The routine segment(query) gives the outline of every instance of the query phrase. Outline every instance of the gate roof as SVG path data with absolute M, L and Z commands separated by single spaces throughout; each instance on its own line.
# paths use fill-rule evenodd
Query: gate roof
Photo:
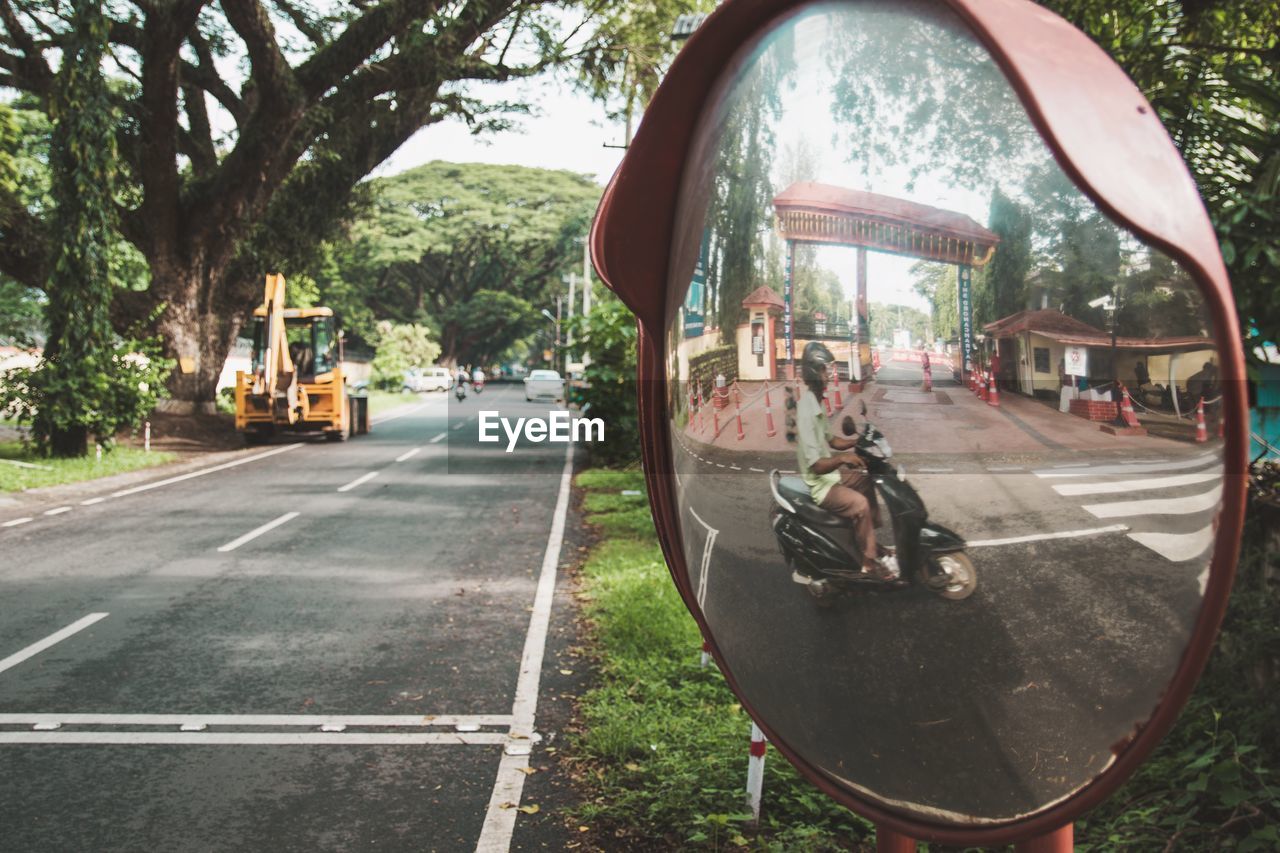
M 941 262 L 982 266 L 988 262 L 1000 240 L 999 236 L 964 214 L 889 196 L 812 182 L 796 182 L 773 199 L 780 235 L 788 240 L 858 246 L 885 252 Z

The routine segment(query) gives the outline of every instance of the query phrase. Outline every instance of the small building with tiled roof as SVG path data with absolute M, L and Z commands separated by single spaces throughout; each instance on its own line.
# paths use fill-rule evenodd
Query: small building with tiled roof
M 1069 347 L 1084 348 L 1088 353 L 1088 383 L 1094 385 L 1110 382 L 1117 377 L 1132 388 L 1136 383 L 1140 362 L 1154 384 L 1184 388 L 1188 379 L 1202 368 L 1205 362 L 1218 360 L 1212 340 L 1204 335 L 1152 337 L 1117 336 L 1114 345 L 1115 367 L 1112 366 L 1112 339 L 1110 333 L 1053 309 L 1024 310 L 984 325 L 983 330 L 989 341 L 988 350 L 999 350 L 1001 361 L 1002 385 L 1025 394 L 1043 393 L 1055 397 L 1061 385 L 1059 367 Z

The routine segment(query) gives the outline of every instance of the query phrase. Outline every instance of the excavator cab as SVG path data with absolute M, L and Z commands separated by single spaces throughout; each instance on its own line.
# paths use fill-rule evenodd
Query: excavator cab
M 238 371 L 236 391 L 236 425 L 251 443 L 283 430 L 320 431 L 336 441 L 369 431 L 367 398 L 347 391 L 340 342 L 332 310 L 326 307 L 288 308 L 284 306 L 284 276 L 268 275 L 263 304 L 255 310 L 252 328 L 253 347 L 250 372 Z

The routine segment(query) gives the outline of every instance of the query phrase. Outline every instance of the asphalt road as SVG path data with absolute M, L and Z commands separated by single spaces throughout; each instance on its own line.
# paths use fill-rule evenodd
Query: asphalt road
M 979 577 L 978 590 L 967 601 L 947 601 L 920 589 L 848 597 L 829 609 L 818 608 L 785 566 L 768 523 L 772 499 L 765 471 L 796 468 L 795 456 L 708 446 L 678 434 L 674 448 L 689 578 L 729 669 L 751 703 L 797 751 L 832 775 L 890 805 L 967 820 L 999 820 L 1025 813 L 1077 790 L 1111 760 L 1111 748 L 1150 714 L 1179 660 L 1197 613 L 1208 561 L 1221 472 L 1218 444 L 1164 443 L 1159 456 L 1122 441 L 1114 451 L 1073 452 L 1046 446 L 1038 452 L 896 454 L 934 519 L 964 536 Z M 939 421 L 920 421 L 921 429 L 969 429 L 965 406 L 955 405 Z M 919 367 L 894 365 L 878 381 L 919 382 Z M 956 396 L 969 393 L 947 381 L 935 384 Z M 872 421 L 892 403 L 871 404 Z
M 0 819 L 4 850 L 475 850 L 484 832 L 486 849 L 506 850 L 536 729 L 534 716 L 549 612 L 560 546 L 552 524 L 567 504 L 565 444 L 523 444 L 513 455 L 477 442 L 475 414 L 483 406 L 516 415 L 546 414 L 547 404 L 526 404 L 516 387 L 492 386 L 461 404 L 437 394 L 375 425 L 374 432 L 341 445 L 312 441 L 261 448 L 249 462 L 170 483 L 158 472 L 142 490 L 119 489 L 67 504 L 21 508 L 32 521 L 0 528 Z M 15 521 L 17 510 L 4 509 L 0 523 Z

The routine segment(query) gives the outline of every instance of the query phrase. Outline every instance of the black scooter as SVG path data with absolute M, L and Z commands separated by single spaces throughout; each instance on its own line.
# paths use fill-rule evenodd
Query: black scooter
M 463 382 L 459 381 L 455 387 L 455 396 L 458 402 L 462 402 L 466 397 L 467 395 L 465 386 Z
M 866 462 L 877 492 L 890 513 L 900 577 L 888 580 L 863 571 L 862 552 L 846 519 L 823 510 L 812 499 L 809 489 L 801 477 L 784 477 L 775 469 L 768 474 L 774 501 L 770 523 L 792 576 L 821 604 L 829 604 L 839 595 L 855 592 L 894 591 L 919 585 L 947 599 L 961 600 L 971 596 L 978 582 L 973 564 L 963 552 L 966 544 L 961 536 L 940 525 L 930 522 L 920 494 L 907 482 L 905 469 L 891 465 L 892 452 L 883 435 L 869 421 L 857 438 L 855 450 Z M 852 418 L 845 418 L 844 432 L 849 436 L 854 432 Z

